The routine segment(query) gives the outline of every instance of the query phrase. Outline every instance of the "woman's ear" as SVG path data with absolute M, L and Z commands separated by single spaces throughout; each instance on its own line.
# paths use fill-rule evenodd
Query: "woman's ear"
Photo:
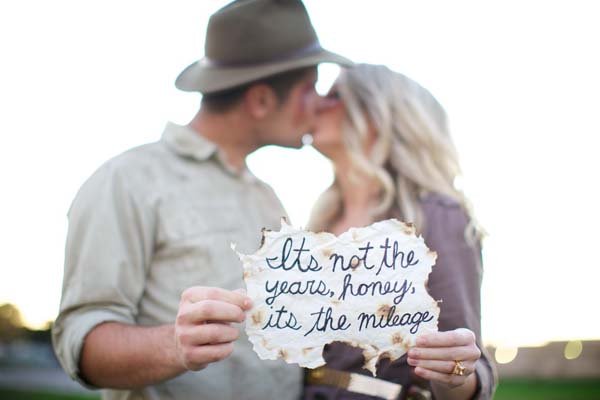
M 247 111 L 254 119 L 263 119 L 278 107 L 278 102 L 277 96 L 272 88 L 265 84 L 256 84 L 249 88 L 244 95 L 244 103 Z

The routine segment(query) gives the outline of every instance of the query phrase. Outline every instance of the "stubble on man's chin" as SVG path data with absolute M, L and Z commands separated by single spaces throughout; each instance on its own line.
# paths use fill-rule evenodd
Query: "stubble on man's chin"
M 264 142 L 259 144 L 252 152 L 253 152 L 264 147 L 270 146 L 274 146 L 284 148 L 296 149 L 300 149 L 305 146 L 303 142 L 302 142 L 301 138 L 298 139 L 294 141 L 293 140 L 285 141 L 281 140 L 275 141 L 266 141 Z
M 295 149 L 300 149 L 307 145 L 305 138 L 307 135 L 311 136 L 309 135 L 311 134 L 303 134 L 293 138 L 288 139 L 290 140 L 280 141 L 280 143 L 279 143 L 274 144 L 280 147 Z

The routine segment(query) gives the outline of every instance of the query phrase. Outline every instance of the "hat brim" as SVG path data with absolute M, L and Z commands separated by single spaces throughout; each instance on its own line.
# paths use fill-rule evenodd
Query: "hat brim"
M 298 58 L 265 64 L 242 67 L 221 67 L 213 65 L 204 58 L 190 65 L 182 71 L 176 79 L 175 86 L 182 91 L 208 93 L 220 91 L 228 89 L 266 77 L 298 68 L 306 67 L 323 63 L 332 63 L 348 67 L 353 65 L 352 61 L 344 57 L 320 48 L 318 52 Z

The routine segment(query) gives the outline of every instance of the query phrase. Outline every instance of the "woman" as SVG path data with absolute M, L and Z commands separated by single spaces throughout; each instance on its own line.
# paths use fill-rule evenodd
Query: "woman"
M 369 373 L 362 369 L 363 361 L 362 351 L 339 342 L 326 346 L 324 355 L 327 365 L 324 369 L 308 371 L 304 399 L 376 399 L 370 396 L 386 392 L 391 399 L 399 386 L 387 382 L 402 384 L 402 398 L 469 399 L 474 398 L 487 399 L 492 397 L 495 384 L 495 372 L 487 356 L 481 352 L 480 319 L 480 291 L 481 277 L 480 240 L 482 234 L 463 194 L 455 188 L 454 182 L 460 171 L 456 153 L 449 134 L 444 110 L 430 93 L 412 80 L 385 67 L 363 64 L 342 72 L 320 107 L 313 137 L 313 146 L 332 161 L 335 171 L 335 182 L 320 198 L 314 208 L 309 226 L 312 231 L 328 231 L 338 235 L 350 228 L 368 225 L 375 221 L 390 218 L 413 222 L 423 235 L 428 246 L 438 254 L 436 265 L 429 278 L 428 289 L 433 298 L 444 300 L 440 305 L 439 332 L 421 336 L 406 356 L 391 363 L 386 361 L 378 363 L 377 380 L 363 379 Z

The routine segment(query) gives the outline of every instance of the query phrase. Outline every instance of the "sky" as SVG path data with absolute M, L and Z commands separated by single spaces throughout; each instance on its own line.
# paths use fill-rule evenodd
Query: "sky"
M 600 320 L 594 316 L 600 265 L 596 252 L 600 197 L 597 187 L 600 158 L 596 156 L 600 132 L 599 108 L 600 76 L 598 7 L 594 1 L 389 1 L 309 0 L 305 3 L 323 46 L 359 62 L 384 64 L 415 79 L 430 90 L 446 108 L 465 174 L 460 182 L 489 234 L 484 244 L 483 331 L 486 343 L 508 345 L 533 345 L 552 340 L 600 339 Z M 20 308 L 28 324 L 37 328 L 56 316 L 60 296 L 68 206 L 82 183 L 105 160 L 135 145 L 158 140 L 167 121 L 186 124 L 200 105 L 198 94 L 178 92 L 172 83 L 180 70 L 203 55 L 204 32 L 208 16 L 226 2 L 222 1 L 40 1 L 0 2 L 0 121 L 3 132 L 0 150 L 0 240 L 3 256 L 0 265 L 0 302 L 12 302 Z M 251 155 L 248 162 L 253 172 L 276 189 L 295 225 L 304 225 L 315 198 L 332 182 L 331 165 L 310 147 L 298 150 L 267 147 Z M 320 69 L 319 91 L 324 92 L 334 79 L 338 68 L 326 65 Z

